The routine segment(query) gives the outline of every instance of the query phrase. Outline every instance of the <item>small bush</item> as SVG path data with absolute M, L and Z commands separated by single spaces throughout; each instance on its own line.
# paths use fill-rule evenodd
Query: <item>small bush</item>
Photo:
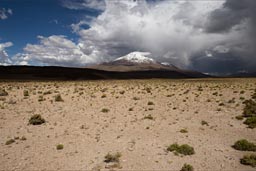
M 147 115 L 149 116 L 145 116 L 144 119 L 154 120 L 152 119 L 154 119 L 152 115 Z
M 256 155 L 254 154 L 250 154 L 252 155 L 245 155 L 241 160 L 240 158 L 240 163 L 245 165 L 249 165 L 253 167 L 256 167 Z
M 238 120 L 243 120 L 243 116 L 239 115 L 239 116 L 234 117 Z
M 207 122 L 203 120 L 201 121 L 201 125 L 204 125 L 209 126 L 208 122 Z
M 243 102 L 245 105 L 244 109 L 243 110 L 243 116 L 246 117 L 251 117 L 256 116 L 256 103 L 255 101 L 250 99 L 251 100 L 247 100 Z
M 53 93 L 51 91 L 47 91 L 42 94 L 44 95 L 48 95 Z
M 64 147 L 64 145 L 62 144 L 58 144 L 56 147 L 57 150 L 62 150 Z
M 101 112 L 106 113 L 108 113 L 110 110 L 106 108 L 103 108 L 101 111 Z
M 242 151 L 256 151 L 256 145 L 253 143 L 246 141 L 248 140 L 243 139 L 242 140 L 238 140 L 232 147 L 237 150 Z
M 5 91 L 5 89 L 0 89 L 0 96 L 8 96 L 8 92 Z
M 180 171 L 194 171 L 194 170 L 193 166 L 188 164 L 184 164 Z
M 181 129 L 180 132 L 183 133 L 188 133 L 187 129 Z
M 244 124 L 248 125 L 248 128 L 252 128 L 250 129 L 256 128 L 256 116 L 252 117 L 250 117 L 245 120 L 244 123 Z
M 23 141 L 27 140 L 28 139 L 24 136 L 22 136 L 21 139 Z
M 141 99 L 137 97 L 133 97 L 133 100 L 139 100 Z
M 176 143 L 171 145 L 167 148 L 167 151 L 179 153 L 177 154 L 190 155 L 196 154 L 195 153 L 194 148 L 186 144 L 180 145 L 179 145 Z
M 104 94 L 100 97 L 102 98 L 106 98 L 106 94 Z
M 150 101 L 149 103 L 148 101 L 148 105 L 154 105 L 154 103 Z
M 34 125 L 40 125 L 44 123 L 45 123 L 45 119 L 42 118 L 41 115 L 37 114 L 33 115 L 29 120 L 29 124 Z
M 63 102 L 64 101 L 61 96 L 60 94 L 59 94 L 55 96 L 55 101 L 58 102 Z
M 224 103 L 220 103 L 219 106 L 224 106 L 225 104 Z
M 28 90 L 24 90 L 23 93 L 23 94 L 25 97 L 29 96 L 29 91 Z
M 125 93 L 125 91 L 121 91 L 118 93 L 123 94 Z
M 104 163 L 105 162 L 107 163 L 114 162 L 118 163 L 120 159 L 121 155 L 122 154 L 118 152 L 114 154 L 112 154 L 108 153 L 105 157 Z
M 6 141 L 5 145 L 9 145 L 15 142 L 15 140 L 14 139 L 10 139 Z
M 39 102 L 46 100 L 45 99 L 41 94 L 38 99 Z

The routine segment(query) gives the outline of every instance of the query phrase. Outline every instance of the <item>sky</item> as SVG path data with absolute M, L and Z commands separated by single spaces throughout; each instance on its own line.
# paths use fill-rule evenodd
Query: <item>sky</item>
M 97 63 L 110 61 L 135 51 L 150 52 L 150 57 L 160 62 L 168 62 L 184 69 L 190 69 L 213 74 L 227 74 L 241 72 L 256 72 L 256 0 L 251 0 L 0 0 L 0 65 L 24 65 L 81 67 Z

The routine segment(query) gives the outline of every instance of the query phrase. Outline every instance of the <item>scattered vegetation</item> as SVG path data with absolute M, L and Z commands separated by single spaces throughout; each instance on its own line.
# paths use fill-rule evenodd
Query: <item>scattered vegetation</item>
M 64 147 L 64 145 L 62 144 L 58 144 L 56 147 L 57 150 L 62 150 Z
M 248 125 L 248 128 L 252 128 L 250 129 L 256 128 L 256 116 L 252 117 L 250 117 L 245 120 L 244 123 L 244 124 Z
M 154 120 L 153 116 L 152 115 L 148 115 L 144 117 L 144 119 L 153 120 Z
M 46 100 L 45 99 L 41 94 L 38 99 L 39 102 Z
M 15 140 L 14 139 L 10 139 L 6 141 L 5 145 L 9 145 L 15 142 Z
M 183 133 L 188 133 L 188 130 L 186 129 L 181 129 L 180 132 Z
M 110 110 L 106 108 L 103 108 L 101 111 L 101 112 L 106 113 L 108 113 Z
M 176 143 L 171 145 L 167 148 L 167 151 L 174 152 L 176 152 L 178 154 L 188 155 L 192 155 L 195 154 L 194 148 L 190 146 L 187 144 L 179 145 Z
M 29 124 L 34 125 L 40 125 L 44 123 L 45 123 L 45 119 L 44 118 L 43 119 L 41 115 L 37 114 L 33 115 L 29 120 Z
M 203 125 L 209 126 L 208 122 L 207 122 L 203 120 L 201 121 L 201 125 L 205 126 Z
M 104 163 L 105 162 L 107 163 L 114 162 L 118 163 L 120 160 L 121 154 L 122 153 L 118 152 L 114 154 L 112 154 L 108 153 L 105 157 Z
M 251 100 L 247 100 L 243 102 L 245 105 L 244 109 L 243 110 L 243 116 L 246 117 L 253 117 L 255 116 L 256 118 L 256 102 L 254 100 L 250 99 Z
M 137 97 L 133 97 L 133 100 L 139 100 L 141 99 Z
M 243 140 L 239 140 L 236 142 L 235 143 L 232 147 L 237 150 L 242 151 L 256 151 L 256 146 L 255 144 L 250 142 L 245 139 L 241 139 Z
M 59 94 L 55 96 L 55 101 L 58 102 L 63 102 L 64 101 L 61 96 L 60 94 Z
M 24 141 L 28 139 L 24 136 L 22 136 L 20 140 Z
M 149 103 L 148 101 L 148 105 L 154 105 L 154 103 L 150 101 Z
M 234 117 L 238 120 L 243 120 L 243 116 L 241 115 Z
M 28 90 L 24 90 L 23 93 L 24 96 L 27 97 L 29 96 L 29 91 Z
M 194 169 L 192 165 L 188 164 L 184 164 L 180 171 L 194 171 Z
M 240 158 L 240 163 L 245 165 L 249 165 L 253 167 L 256 167 L 256 155 L 254 154 L 250 154 L 252 155 L 245 155 L 241 160 Z
M 8 92 L 5 91 L 5 89 L 0 89 L 0 96 L 8 96 Z
M 48 95 L 53 93 L 51 91 L 47 91 L 42 94 L 44 95 Z

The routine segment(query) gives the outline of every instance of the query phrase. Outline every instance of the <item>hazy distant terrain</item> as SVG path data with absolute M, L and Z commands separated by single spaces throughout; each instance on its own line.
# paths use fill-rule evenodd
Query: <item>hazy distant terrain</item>
M 236 117 L 243 114 L 244 101 L 251 98 L 255 92 L 256 84 L 256 79 L 194 79 L 186 80 L 152 79 L 150 80 L 126 80 L 76 81 L 68 81 L 64 82 L 58 81 L 37 81 L 21 82 L 13 81 L 0 83 L 1 94 L 0 99 L 0 161 L 2 170 L 112 170 L 180 170 L 183 164 L 187 163 L 193 166 L 195 170 L 253 170 L 254 168 L 241 164 L 240 159 L 246 154 L 253 154 L 253 152 L 239 151 L 231 147 L 237 140 L 246 139 L 251 142 L 256 142 L 255 129 L 250 129 L 243 123 L 245 119 Z M 184 156 L 167 150 L 168 146 L 174 143 L 187 144 L 194 148 L 194 154 Z M 29 124 L 30 117 L 38 113 L 46 122 L 40 125 L 33 125 Z M 116 160 L 106 160 L 107 153 L 113 154 Z M 113 159 L 108 154 L 107 159 Z

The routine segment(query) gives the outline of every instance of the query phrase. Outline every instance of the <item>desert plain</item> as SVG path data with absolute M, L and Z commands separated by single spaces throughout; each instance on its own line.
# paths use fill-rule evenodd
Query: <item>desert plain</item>
M 0 97 L 0 170 L 141 170 L 180 170 L 185 163 L 192 165 L 195 171 L 215 171 L 219 170 L 234 171 L 242 171 L 255 170 L 255 168 L 239 163 L 243 155 L 256 153 L 248 151 L 239 151 L 231 147 L 237 140 L 244 139 L 256 143 L 256 129 L 252 129 L 243 123 L 243 118 L 237 120 L 237 116 L 243 115 L 244 100 L 250 99 L 256 88 L 256 79 L 210 79 L 195 79 L 175 80 L 169 79 L 129 80 L 74 81 L 0 81 L 0 88 L 9 94 Z M 194 154 L 190 155 L 178 154 L 167 150 L 169 145 L 175 143 L 180 144 L 187 144 L 194 148 Z M 30 118 L 37 113 L 44 119 L 45 123 L 38 125 L 29 124 Z M 106 161 L 106 154 L 118 154 L 118 160 L 111 162 Z

